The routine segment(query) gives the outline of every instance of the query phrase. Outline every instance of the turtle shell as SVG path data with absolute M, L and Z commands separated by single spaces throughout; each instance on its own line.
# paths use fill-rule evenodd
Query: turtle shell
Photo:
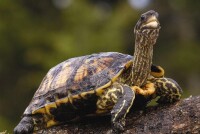
M 54 102 L 58 105 L 63 101 L 67 102 L 66 97 L 70 102 L 70 98 L 82 97 L 83 99 L 87 95 L 101 92 L 100 88 L 101 89 L 105 88 L 111 85 L 111 81 L 115 81 L 118 76 L 122 73 L 124 69 L 128 67 L 132 61 L 132 56 L 115 52 L 108 52 L 104 53 L 101 53 L 83 56 L 69 59 L 61 63 L 49 70 L 48 74 L 44 78 L 34 96 L 28 107 L 25 109 L 24 115 L 34 114 L 40 112 L 42 113 L 42 108 L 46 105 L 56 104 Z

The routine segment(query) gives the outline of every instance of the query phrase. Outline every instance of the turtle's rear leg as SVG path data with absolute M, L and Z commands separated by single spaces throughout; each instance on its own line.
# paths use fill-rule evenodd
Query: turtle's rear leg
M 160 103 L 170 103 L 175 102 L 179 100 L 180 100 L 182 93 L 183 92 L 181 88 L 177 82 L 170 78 L 155 78 L 153 83 L 155 84 L 156 92 L 156 96 L 160 96 L 160 97 L 157 102 Z
M 14 129 L 14 134 L 29 134 L 33 132 L 34 128 L 32 117 L 28 116 L 24 116 L 26 117 L 23 117 L 21 121 L 19 123 Z

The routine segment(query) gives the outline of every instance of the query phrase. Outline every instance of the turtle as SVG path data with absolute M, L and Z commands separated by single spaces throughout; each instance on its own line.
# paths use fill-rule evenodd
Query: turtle
M 30 103 L 24 112 L 21 120 L 14 130 L 14 134 L 24 134 L 36 132 L 39 130 L 64 123 L 74 121 L 82 117 L 104 115 L 111 114 L 112 133 L 118 133 L 124 130 L 126 116 L 136 101 L 138 96 L 142 96 L 143 102 L 146 103 L 158 96 L 160 97 L 157 103 L 171 103 L 180 100 L 182 92 L 182 90 L 178 83 L 173 79 L 164 77 L 164 68 L 152 64 L 153 51 L 153 47 L 158 37 L 160 28 L 160 24 L 158 20 L 158 12 L 151 10 L 141 15 L 135 27 L 134 32 L 136 37 L 135 40 L 135 51 L 133 56 L 116 52 L 105 52 L 72 58 L 61 63 L 50 69 L 42 81 L 39 87 L 35 93 Z

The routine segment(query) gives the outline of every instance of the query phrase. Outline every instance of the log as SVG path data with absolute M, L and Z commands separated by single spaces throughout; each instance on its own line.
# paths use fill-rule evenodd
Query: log
M 126 118 L 126 123 L 125 130 L 122 134 L 142 134 L 146 133 L 151 134 L 155 134 L 157 133 L 162 134 L 177 133 L 175 134 L 181 133 L 194 134 L 192 133 L 200 134 L 200 96 L 195 97 L 190 97 L 182 100 L 173 104 L 161 105 L 154 106 L 148 107 L 142 111 L 130 111 Z M 111 132 L 110 116 L 100 116 L 102 117 L 85 118 L 78 122 L 73 123 L 69 123 L 39 131 L 36 133 L 51 134 L 107 134 Z

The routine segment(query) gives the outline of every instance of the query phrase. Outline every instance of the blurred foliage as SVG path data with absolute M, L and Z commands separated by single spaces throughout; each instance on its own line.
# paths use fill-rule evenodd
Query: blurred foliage
M 161 25 L 162 27 L 159 38 L 154 50 L 154 63 L 162 66 L 165 68 L 167 76 L 176 79 L 184 89 L 184 96 L 200 94 L 200 82 L 200 58 L 199 54 L 200 50 L 200 42 L 199 38 L 200 30 L 200 20 L 199 15 L 200 1 L 174 0 L 167 1 L 151 0 L 149 6 L 140 10 L 130 6 L 127 1 L 105 0 L 50 0 L 28 0 L 21 0 L 15 1 L 5 0 L 0 2 L 0 86 L 1 90 L 0 101 L 0 131 L 7 130 L 11 132 L 13 127 L 17 124 L 24 110 L 30 101 L 35 91 L 48 70 L 57 64 L 69 58 L 98 52 L 109 51 L 116 51 L 124 53 L 132 54 L 134 50 L 134 41 L 133 28 L 140 14 L 150 9 L 153 9 L 159 12 Z

